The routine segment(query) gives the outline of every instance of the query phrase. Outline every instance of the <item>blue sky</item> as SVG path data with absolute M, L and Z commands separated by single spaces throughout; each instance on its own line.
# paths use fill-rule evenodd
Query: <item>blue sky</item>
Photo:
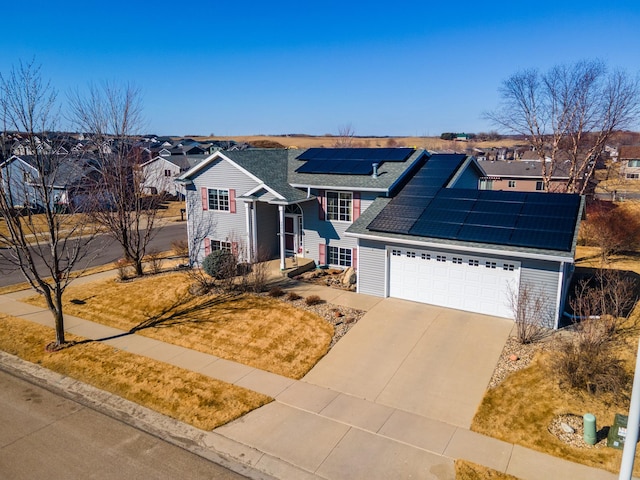
M 6 73 L 14 64 L 34 58 L 64 98 L 67 91 L 103 81 L 131 82 L 142 89 L 147 132 L 163 135 L 239 135 L 296 133 L 335 134 L 343 125 L 351 125 L 357 135 L 439 135 L 444 131 L 477 132 L 494 128 L 482 118 L 482 113 L 496 107 L 500 82 L 522 68 L 546 69 L 555 64 L 595 57 L 635 75 L 640 74 L 640 2 L 631 1 L 445 2 L 336 2 L 264 2 L 244 1 L 141 2 L 116 0 L 95 5 L 91 2 L 36 2 L 3 5 L 3 29 L 0 39 L 0 72 Z

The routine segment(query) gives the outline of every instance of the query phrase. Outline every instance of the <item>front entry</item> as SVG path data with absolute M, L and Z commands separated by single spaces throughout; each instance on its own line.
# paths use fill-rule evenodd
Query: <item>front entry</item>
M 303 251 L 302 236 L 302 215 L 296 214 L 285 214 L 284 222 L 285 228 L 285 248 L 287 256 L 294 255 L 301 255 Z

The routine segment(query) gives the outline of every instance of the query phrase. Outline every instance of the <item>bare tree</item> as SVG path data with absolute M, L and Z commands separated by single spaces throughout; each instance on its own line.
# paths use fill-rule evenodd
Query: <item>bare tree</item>
M 608 72 L 605 65 L 599 60 L 577 62 L 572 65 L 558 65 L 544 74 L 535 69 L 518 72 L 503 82 L 499 91 L 502 102 L 498 110 L 485 114 L 495 125 L 524 136 L 541 160 L 542 174 L 545 190 L 549 190 L 552 177 L 560 165 L 566 162 L 569 177 L 565 186 L 566 191 L 584 193 L 595 168 L 596 161 L 602 153 L 607 142 L 615 131 L 628 128 L 634 124 L 640 110 L 640 89 L 637 79 L 633 79 L 623 71 Z
M 157 214 L 162 200 L 161 196 L 147 195 L 141 165 L 146 159 L 141 150 L 133 147 L 134 136 L 142 126 L 142 108 L 140 91 L 131 85 L 117 85 L 105 82 L 101 87 L 90 85 L 86 97 L 77 91 L 70 95 L 71 115 L 73 121 L 83 130 L 89 133 L 96 145 L 101 164 L 100 169 L 101 175 L 96 184 L 94 195 L 94 204 L 90 211 L 94 219 L 105 227 L 108 233 L 122 246 L 124 258 L 131 262 L 138 276 L 143 275 L 143 260 L 150 242 L 157 231 Z
M 550 329 L 554 323 L 554 309 L 552 303 L 547 295 L 540 289 L 528 283 L 521 283 L 517 288 L 513 285 L 509 283 L 507 295 L 507 302 L 510 309 L 513 314 L 516 327 L 516 337 L 519 342 L 523 344 L 534 343 L 549 335 Z
M 29 166 L 22 170 L 18 166 L 22 163 L 17 160 L 3 162 L 0 186 L 0 214 L 4 219 L 6 230 L 0 232 L 0 256 L 5 264 L 20 270 L 31 287 L 44 297 L 48 308 L 54 317 L 56 340 L 47 347 L 55 351 L 65 345 L 64 317 L 62 298 L 63 292 L 72 280 L 71 272 L 88 253 L 95 231 L 85 216 L 62 213 L 55 201 L 62 168 L 67 168 L 72 160 L 56 154 L 56 148 L 48 143 L 47 134 L 54 131 L 58 112 L 56 92 L 50 84 L 42 79 L 41 68 L 32 61 L 15 67 L 5 76 L 0 75 L 0 103 L 4 132 L 9 128 L 20 132 L 25 150 L 31 155 L 23 157 Z
M 338 128 L 338 135 L 336 140 L 333 147 L 340 148 L 351 148 L 355 147 L 355 130 L 351 124 L 346 124 Z

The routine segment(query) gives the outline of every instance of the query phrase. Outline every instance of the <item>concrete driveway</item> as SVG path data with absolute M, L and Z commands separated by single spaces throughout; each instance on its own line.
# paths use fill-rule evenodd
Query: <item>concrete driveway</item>
M 505 342 L 514 325 L 510 320 L 465 312 L 395 299 L 387 298 L 373 306 L 340 342 L 304 377 L 303 381 L 390 407 L 468 429 L 484 393 Z

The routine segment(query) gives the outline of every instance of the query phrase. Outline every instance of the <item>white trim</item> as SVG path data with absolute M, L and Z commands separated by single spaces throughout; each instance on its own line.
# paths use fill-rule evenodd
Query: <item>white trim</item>
M 417 246 L 423 246 L 424 248 L 447 249 L 455 251 L 470 251 L 482 254 L 494 255 L 501 255 L 509 257 L 534 259 L 560 262 L 573 263 L 573 258 L 557 255 L 532 253 L 534 252 L 515 251 L 477 247 L 467 244 L 458 245 L 435 242 L 431 241 L 417 240 L 393 237 L 383 237 L 349 232 L 345 232 L 344 236 L 375 241 L 387 244 L 403 244 Z
M 290 185 L 295 188 L 306 189 L 328 190 L 351 191 L 375 192 L 380 193 L 388 194 L 389 190 L 388 188 L 372 188 L 356 186 L 334 186 L 336 185 L 328 186 L 301 184 L 291 183 Z
M 140 167 L 144 167 L 158 160 L 163 160 L 178 168 L 180 168 L 179 165 L 176 164 L 172 162 L 165 157 L 160 156 L 156 156 L 150 160 L 140 165 Z
M 262 189 L 266 190 L 278 198 L 282 200 L 286 199 L 285 198 L 277 192 L 263 182 L 262 183 L 242 195 L 245 196 L 249 196 Z

